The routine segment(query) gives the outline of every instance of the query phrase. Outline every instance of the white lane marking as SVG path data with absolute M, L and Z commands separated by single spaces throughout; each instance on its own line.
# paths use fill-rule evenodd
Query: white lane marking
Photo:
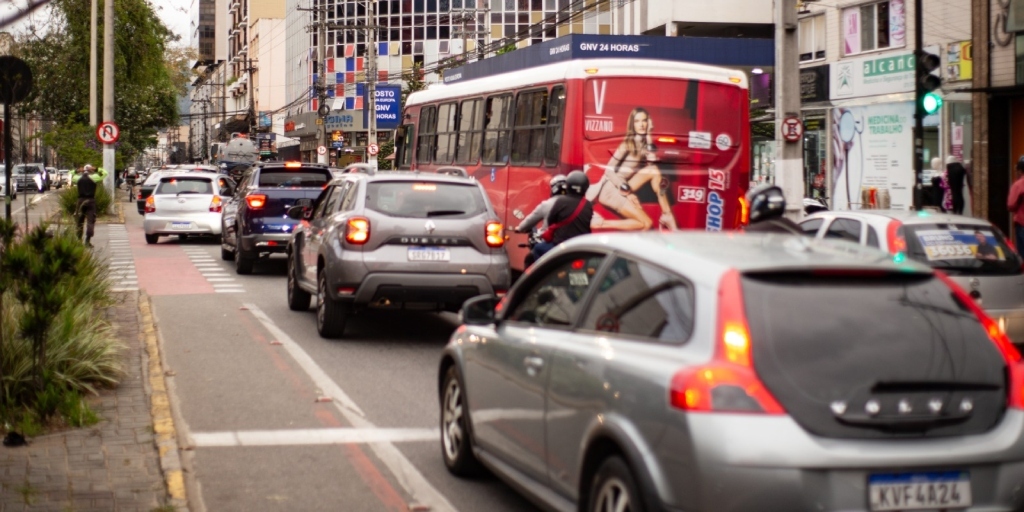
M 246 290 L 242 289 L 214 289 L 215 293 L 246 293 Z
M 203 432 L 191 434 L 196 447 L 284 446 L 317 445 L 388 442 L 409 442 L 436 441 L 440 434 L 439 429 L 421 428 L 373 428 L 369 429 L 347 428 L 326 428 L 321 429 Z
M 360 429 L 372 429 L 376 427 L 356 404 L 320 367 L 295 341 L 282 330 L 263 312 L 254 303 L 243 304 L 255 318 L 281 343 L 283 347 L 314 382 L 325 396 L 332 398 L 332 402 L 349 423 Z M 370 448 L 392 473 L 396 480 L 415 501 L 429 507 L 432 512 L 456 512 L 455 508 L 437 489 L 433 487 L 413 464 L 390 442 L 369 443 Z
M 235 281 L 235 279 L 229 278 L 207 278 L 207 282 L 208 281 L 212 283 L 221 282 L 230 282 Z

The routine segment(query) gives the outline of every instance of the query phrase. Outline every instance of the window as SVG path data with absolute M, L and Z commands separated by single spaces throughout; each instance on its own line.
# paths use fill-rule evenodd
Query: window
M 666 343 L 681 343 L 689 339 L 693 327 L 694 308 L 692 287 L 671 275 L 647 265 L 617 257 L 602 281 L 580 327 L 584 330 L 614 333 L 630 336 L 635 336 Z
M 799 57 L 800 62 L 807 62 L 825 59 L 826 54 L 825 49 L 826 40 L 825 33 L 825 24 L 826 16 L 823 14 L 801 19 L 799 21 L 798 35 Z
M 401 138 L 398 142 L 400 147 L 399 160 L 398 164 L 399 168 L 407 169 L 411 168 L 412 163 L 413 147 L 415 125 L 411 124 L 407 124 L 402 127 L 405 130 L 400 130 L 399 134 Z
M 1024 37 L 1015 37 L 1015 83 L 1018 85 L 1024 85 Z
M 515 122 L 513 131 L 511 160 L 513 164 L 520 163 L 540 164 L 543 158 L 543 146 L 545 130 L 548 91 L 545 89 L 537 91 L 523 92 L 517 94 Z
M 482 154 L 483 163 L 490 164 L 504 164 L 508 162 L 509 151 L 510 121 L 511 105 L 512 99 L 511 95 L 503 95 L 487 98 L 486 103 L 484 122 L 484 142 Z
M 483 101 L 479 99 L 462 101 L 460 109 L 456 163 L 462 164 L 476 164 L 479 158 L 481 143 L 483 135 Z
M 545 153 L 544 157 L 546 165 L 553 166 L 558 164 L 560 160 L 561 139 L 562 135 L 563 112 L 565 101 L 565 88 L 562 86 L 555 86 L 552 90 L 548 108 L 547 129 L 545 139 Z
M 856 243 L 860 242 L 861 224 L 859 221 L 848 219 L 841 219 L 835 219 L 829 227 L 824 236 L 827 239 L 839 239 L 851 241 Z
M 487 204 L 479 185 L 437 182 L 420 182 L 404 181 L 392 182 L 376 181 L 367 185 L 366 198 L 366 208 L 392 217 L 425 218 L 464 219 L 479 215 L 487 211 Z
M 881 2 L 873 3 L 844 9 L 842 14 L 844 54 L 848 55 L 893 47 L 902 47 L 906 45 L 906 13 L 905 0 L 887 0 Z
M 294 170 L 287 168 L 263 168 L 258 175 L 258 186 L 264 188 L 275 187 L 279 188 L 300 187 L 316 187 L 321 188 L 332 180 L 333 176 L 329 171 L 325 170 L 310 169 L 304 170 Z
M 313 211 L 311 218 L 315 219 L 323 216 L 328 208 L 328 204 L 335 198 L 331 196 L 337 196 L 336 190 L 340 187 L 337 186 L 332 186 L 324 190 L 318 198 Z
M 358 183 L 350 181 L 344 184 L 342 191 L 338 194 L 341 198 L 339 211 L 350 211 L 355 207 L 357 196 Z
M 580 307 L 592 280 L 604 259 L 603 255 L 587 254 L 576 254 L 547 265 L 539 271 L 538 277 L 520 304 L 515 305 L 508 319 L 511 321 L 535 324 L 541 326 L 571 326 L 579 312 Z
M 437 147 L 435 156 L 433 160 L 435 163 L 444 164 L 451 163 L 455 155 L 455 143 L 457 139 L 457 132 L 458 126 L 457 122 L 458 110 L 456 103 L 447 103 L 442 105 L 438 108 L 437 131 Z
M 800 226 L 801 230 L 808 236 L 815 236 L 823 223 L 825 219 L 812 219 L 801 223 Z
M 876 229 L 868 225 L 868 231 L 867 246 L 875 248 L 880 248 L 879 238 Z
M 417 142 L 416 157 L 417 163 L 431 163 L 436 149 L 436 134 L 437 116 L 436 107 L 429 106 L 421 108 L 419 123 L 419 136 Z

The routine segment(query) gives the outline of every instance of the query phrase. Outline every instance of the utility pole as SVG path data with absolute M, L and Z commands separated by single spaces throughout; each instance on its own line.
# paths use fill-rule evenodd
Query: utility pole
M 251 122 L 250 129 L 250 140 L 255 142 L 256 134 L 258 126 L 257 113 L 255 106 L 255 98 L 254 93 L 255 85 L 253 81 L 253 72 L 255 69 L 252 63 L 252 59 L 248 57 L 246 70 L 248 74 L 249 102 L 249 113 Z
M 377 68 L 376 19 L 375 8 L 376 0 L 367 0 L 367 7 L 367 67 L 367 91 L 368 129 L 367 148 L 377 144 L 376 96 Z M 367 149 L 367 161 L 375 170 L 378 165 L 378 159 L 376 154 L 370 154 Z
M 206 159 L 208 154 L 208 118 L 207 120 L 209 100 L 204 100 L 202 104 L 203 106 L 203 118 L 202 153 L 200 160 L 201 162 L 206 163 Z
M 801 214 L 804 189 L 802 135 L 795 141 L 787 141 L 784 137 L 785 120 L 795 118 L 802 129 L 802 121 L 800 115 L 800 93 L 797 28 L 797 0 L 775 0 L 775 81 L 776 143 L 775 176 L 776 184 L 782 188 L 786 201 L 786 216 L 797 221 Z
M 914 45 L 915 67 L 915 93 L 914 106 L 915 110 L 914 119 L 915 123 L 913 132 L 914 142 L 914 175 L 913 208 L 919 212 L 922 208 L 922 200 L 923 188 L 922 184 L 923 162 L 923 123 L 925 114 L 921 107 L 922 97 L 924 93 L 919 69 L 921 60 L 923 56 L 923 13 L 922 0 L 914 0 L 914 7 L 915 11 L 914 15 L 915 31 Z
M 471 36 L 477 43 L 477 60 L 481 60 L 483 57 L 482 51 L 484 46 L 479 44 L 479 37 L 489 35 L 489 31 L 483 31 L 479 30 L 479 17 L 481 13 L 486 16 L 490 9 L 465 8 L 459 11 L 453 11 L 451 21 L 461 25 L 452 36 L 461 37 L 463 46 L 460 65 L 468 64 L 468 42 Z M 473 22 L 473 26 L 472 31 L 468 25 L 469 22 Z
M 89 101 L 89 107 L 90 125 L 94 127 L 98 125 L 97 94 L 97 77 L 98 70 L 97 53 L 98 37 L 97 39 L 98 13 L 98 0 L 91 0 L 90 53 L 90 78 Z
M 319 7 L 303 8 L 297 8 L 301 11 L 306 11 L 314 13 L 315 19 L 314 23 L 306 27 L 307 32 L 317 31 L 317 44 L 318 80 L 316 86 L 318 102 L 318 146 L 327 147 L 327 138 L 325 118 L 330 114 L 330 108 L 326 103 L 327 99 L 326 82 L 326 66 L 327 62 L 326 51 L 326 35 L 327 27 L 326 4 L 322 3 Z M 328 164 L 328 157 L 326 152 L 322 155 L 317 151 L 317 163 Z
M 103 70 L 104 74 L 103 83 L 103 115 L 104 121 L 114 121 L 114 27 L 115 19 L 114 0 L 104 0 L 104 57 Z M 115 147 L 111 144 L 104 144 L 103 155 L 103 165 L 108 175 L 104 178 L 104 185 L 111 198 L 115 197 L 114 177 L 116 169 Z

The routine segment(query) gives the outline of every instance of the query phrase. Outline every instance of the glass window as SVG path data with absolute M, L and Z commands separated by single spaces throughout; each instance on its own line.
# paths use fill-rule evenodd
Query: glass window
M 451 163 L 455 155 L 455 144 L 457 140 L 457 134 L 458 126 L 457 122 L 458 112 L 458 108 L 456 103 L 444 103 L 438 109 L 437 132 L 437 147 L 435 156 L 433 160 L 435 163 L 444 164 Z
M 339 186 L 331 186 L 324 190 L 318 198 L 313 211 L 311 218 L 319 218 L 323 216 L 331 197 L 335 192 Z
M 841 239 L 860 243 L 861 223 L 855 220 L 839 218 L 833 221 L 829 226 L 824 236 L 827 239 Z
M 1015 82 L 1018 86 L 1024 84 L 1024 37 L 1015 37 Z
M 334 191 L 326 202 L 326 205 L 323 210 L 322 215 L 325 217 L 330 216 L 337 212 L 339 203 L 340 203 L 343 196 L 348 192 L 351 182 L 346 182 L 346 183 L 332 187 Z
M 279 188 L 300 187 L 319 187 L 321 188 L 333 179 L 333 175 L 327 170 L 306 169 L 302 170 L 294 170 L 286 168 L 266 168 L 259 171 L 258 182 L 258 187 L 275 187 Z
M 368 183 L 366 208 L 393 217 L 462 219 L 478 215 L 486 211 L 487 206 L 480 187 L 476 185 L 438 182 L 414 182 L 410 181 L 390 182 L 379 182 Z
M 511 161 L 515 164 L 540 164 L 543 157 L 543 146 L 547 113 L 547 103 L 548 93 L 547 89 L 536 91 L 522 92 L 517 95 L 515 113 L 515 123 L 513 133 Z
M 489 164 L 507 164 L 509 155 L 510 119 L 512 96 L 507 94 L 505 95 L 489 97 L 486 101 L 486 105 L 483 123 L 485 128 L 482 155 L 483 162 Z
M 565 88 L 560 85 L 552 88 L 548 109 L 548 117 L 546 125 L 545 146 L 544 160 L 547 165 L 551 166 L 558 165 L 560 158 L 561 142 L 565 100 Z
M 399 166 L 401 168 L 406 169 L 410 168 L 412 164 L 413 148 L 413 141 L 416 140 L 414 135 L 415 125 L 406 123 L 403 137 L 401 140 L 401 148 Z
M 825 15 L 821 14 L 805 18 L 799 20 L 798 33 L 799 58 L 800 62 L 806 62 L 825 59 Z
M 213 189 L 212 184 L 209 178 L 172 178 L 162 178 L 160 183 L 155 190 L 154 195 L 163 194 L 170 194 L 174 195 L 183 194 L 213 194 Z
M 868 233 L 867 246 L 875 248 L 880 248 L 880 244 L 878 234 L 874 227 L 868 226 Z
M 614 333 L 630 336 L 635 336 L 667 343 L 680 343 L 689 339 L 693 327 L 694 309 L 692 287 L 671 275 L 648 265 L 617 257 L 602 281 L 580 326 L 584 330 Z
M 822 225 L 824 221 L 824 219 L 817 218 L 819 219 L 812 219 L 802 222 L 800 225 L 801 230 L 808 236 L 815 236 Z
M 430 163 L 433 159 L 436 148 L 436 136 L 437 114 L 436 107 L 430 106 L 421 108 L 419 123 L 419 136 L 417 140 L 416 159 L 418 163 Z
M 852 54 L 893 47 L 901 47 L 905 45 L 906 31 L 906 18 L 904 0 L 888 0 L 880 2 L 844 9 L 842 17 L 844 26 L 843 32 L 845 40 L 845 54 Z
M 587 254 L 567 255 L 567 256 L 540 269 L 536 280 L 521 302 L 514 306 L 507 320 L 546 326 L 571 326 L 579 312 L 582 302 L 601 263 L 604 259 L 604 255 Z
M 483 103 L 481 99 L 464 100 L 460 107 L 460 111 L 456 162 L 460 164 L 474 164 L 478 162 L 483 134 Z

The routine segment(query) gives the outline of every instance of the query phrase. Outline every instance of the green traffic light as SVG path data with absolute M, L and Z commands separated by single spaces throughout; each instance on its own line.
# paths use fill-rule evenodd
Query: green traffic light
M 928 115 L 933 114 L 941 108 L 943 101 L 941 97 L 934 93 L 927 93 L 922 98 L 922 108 Z

